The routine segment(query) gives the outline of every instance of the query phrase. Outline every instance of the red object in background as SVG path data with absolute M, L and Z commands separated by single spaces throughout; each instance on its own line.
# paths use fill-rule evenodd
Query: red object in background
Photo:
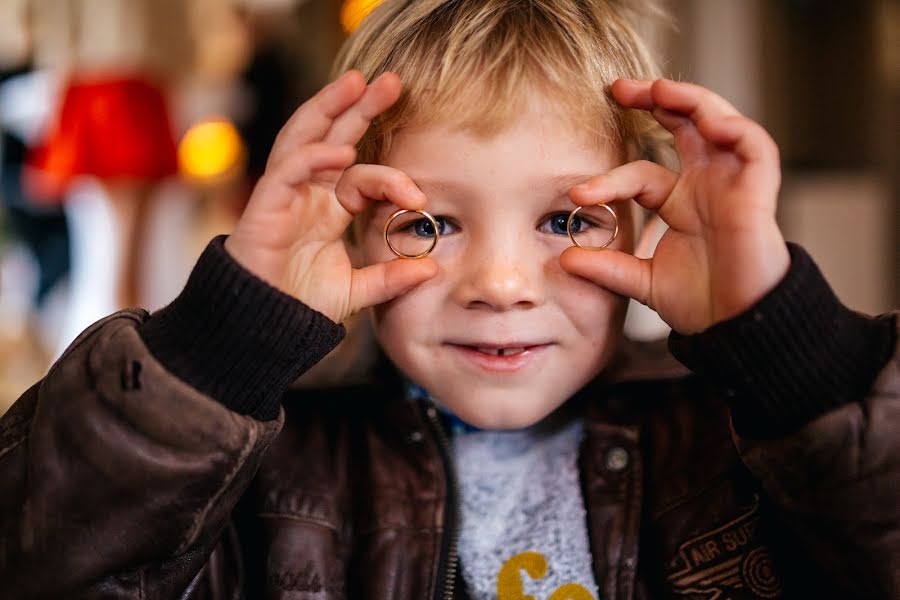
M 30 171 L 26 183 L 34 198 L 47 200 L 61 198 L 72 179 L 80 175 L 89 175 L 104 179 L 135 180 L 151 182 L 177 173 L 176 145 L 164 95 L 160 89 L 144 79 L 134 77 L 76 78 L 69 82 L 64 94 L 58 118 L 43 145 L 33 149 L 28 160 Z

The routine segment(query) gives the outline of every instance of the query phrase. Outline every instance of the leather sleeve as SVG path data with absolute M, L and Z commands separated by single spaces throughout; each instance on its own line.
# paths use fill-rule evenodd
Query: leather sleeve
M 774 504 L 769 523 L 774 545 L 781 547 L 785 574 L 800 574 L 798 586 L 820 585 L 831 598 L 900 599 L 900 350 L 898 346 L 898 313 L 871 317 L 852 311 L 840 302 L 809 255 L 798 246 L 788 244 L 793 264 L 781 283 L 745 313 L 693 336 L 672 335 L 668 342 L 676 357 L 715 386 L 730 407 L 733 434 L 743 459 Z
M 80 336 L 40 382 L 27 391 L 0 420 L 0 576 L 2 598 L 221 598 L 229 586 L 240 588 L 240 548 L 228 525 L 229 516 L 283 422 L 281 396 L 290 382 L 334 348 L 343 336 L 344 328 L 255 277 L 230 258 L 219 236 L 208 245 L 178 298 L 151 317 L 139 310 L 124 311 L 100 321 Z
M 56 598 L 178 598 L 203 566 L 228 521 L 230 511 L 254 474 L 263 453 L 281 427 L 282 419 L 263 421 L 238 414 L 173 376 L 151 356 L 136 329 L 146 318 L 144 311 L 130 310 L 108 317 L 82 334 L 42 380 L 23 395 L 0 421 L 0 575 L 5 598 L 51 597 Z
M 816 565 L 819 576 L 827 579 L 839 598 L 900 599 L 900 345 L 897 345 L 866 396 L 860 401 L 849 403 L 814 420 L 798 432 L 780 440 L 754 441 L 736 436 L 736 442 L 745 462 L 783 513 L 782 523 L 803 557 Z

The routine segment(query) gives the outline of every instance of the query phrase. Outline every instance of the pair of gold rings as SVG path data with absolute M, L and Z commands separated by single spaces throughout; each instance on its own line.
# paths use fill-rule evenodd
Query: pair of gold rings
M 441 228 L 438 220 L 425 210 L 398 209 L 386 220 L 383 230 L 384 241 L 393 254 L 401 258 L 422 258 L 429 255 L 437 245 L 441 235 Z M 587 207 L 579 206 L 569 213 L 566 223 L 566 230 L 569 238 L 574 246 L 594 251 L 605 249 L 616 239 L 619 232 L 618 218 L 614 210 L 606 204 L 600 204 Z M 429 229 L 427 237 L 408 234 L 407 230 L 425 225 Z M 398 231 L 393 231 L 392 227 L 397 219 L 406 219 L 408 223 L 403 223 Z M 415 240 L 412 242 L 395 239 L 404 235 Z M 587 222 L 587 230 L 580 229 Z

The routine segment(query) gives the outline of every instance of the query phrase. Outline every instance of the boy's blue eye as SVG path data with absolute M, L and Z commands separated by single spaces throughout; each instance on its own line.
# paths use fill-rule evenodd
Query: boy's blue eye
M 544 232 L 548 230 L 554 234 L 561 235 L 568 235 L 566 224 L 570 213 L 558 213 L 548 217 L 546 221 L 541 225 L 540 230 Z M 580 232 L 585 224 L 577 213 L 572 222 L 572 229 L 573 233 Z
M 586 207 L 574 215 L 571 225 L 571 231 L 573 235 L 581 234 L 584 238 L 581 243 L 590 244 L 596 241 L 601 244 L 610 238 L 616 226 L 615 218 L 604 208 L 596 207 Z M 568 235 L 566 224 L 571 213 L 567 212 L 561 212 L 548 215 L 538 228 L 540 232 L 563 236 Z
M 435 234 L 434 227 L 431 221 L 425 218 L 422 218 L 410 223 L 409 228 L 414 235 L 421 237 L 434 237 Z M 447 233 L 448 225 L 446 218 L 442 217 L 435 217 L 435 221 L 437 222 L 440 234 L 443 235 Z

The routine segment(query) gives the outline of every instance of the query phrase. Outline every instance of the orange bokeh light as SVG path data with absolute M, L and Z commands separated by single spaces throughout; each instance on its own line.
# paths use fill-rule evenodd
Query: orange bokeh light
M 201 182 L 212 183 L 226 178 L 242 166 L 246 151 L 240 135 L 232 123 L 223 119 L 213 119 L 200 122 L 192 126 L 184 135 L 178 147 L 178 159 L 181 172 L 185 177 Z
M 369 13 L 380 4 L 382 0 L 346 0 L 343 5 L 340 16 L 341 24 L 344 29 L 347 33 L 352 33 Z

